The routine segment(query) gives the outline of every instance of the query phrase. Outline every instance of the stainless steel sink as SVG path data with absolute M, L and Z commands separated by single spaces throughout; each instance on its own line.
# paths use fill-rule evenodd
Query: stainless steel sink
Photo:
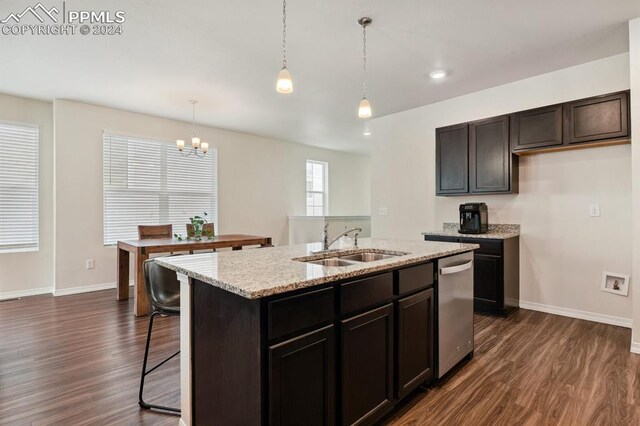
M 322 259 L 318 259 L 313 257 L 307 257 L 295 258 L 293 260 L 325 266 L 332 267 L 343 267 L 356 265 L 363 262 L 369 262 L 387 259 L 408 254 L 403 252 L 381 252 L 377 251 L 365 251 L 353 254 L 340 254 L 340 252 L 334 254 L 330 257 Z
M 363 253 L 354 254 L 352 255 L 338 256 L 338 258 L 350 261 L 365 262 L 370 262 L 375 261 L 392 258 L 399 255 L 365 252 Z
M 307 263 L 311 263 L 320 265 L 324 266 L 337 267 L 351 266 L 355 263 L 344 260 L 336 258 L 329 258 L 327 259 L 322 259 L 307 261 Z

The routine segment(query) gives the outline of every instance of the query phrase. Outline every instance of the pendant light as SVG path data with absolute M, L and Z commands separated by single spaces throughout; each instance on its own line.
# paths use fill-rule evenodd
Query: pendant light
M 286 50 L 286 0 L 283 0 L 282 19 L 282 54 L 283 52 L 282 68 L 278 74 L 276 86 L 276 92 L 283 94 L 288 94 L 292 93 L 293 89 L 292 77 L 290 72 L 287 67 Z
M 367 118 L 371 117 L 372 113 L 371 106 L 369 101 L 366 96 L 366 80 L 367 76 L 366 61 L 366 27 L 372 23 L 372 19 L 368 17 L 363 17 L 358 20 L 358 24 L 362 27 L 363 31 L 363 96 L 360 102 L 358 110 L 358 117 L 363 118 Z
M 199 101 L 195 100 L 188 100 L 192 105 L 192 128 L 191 147 L 185 155 L 184 149 L 185 147 L 185 141 L 181 139 L 176 141 L 176 145 L 182 156 L 187 157 L 193 155 L 202 158 L 207 154 L 209 147 L 207 142 L 201 142 L 200 138 L 196 136 L 195 127 L 195 104 Z

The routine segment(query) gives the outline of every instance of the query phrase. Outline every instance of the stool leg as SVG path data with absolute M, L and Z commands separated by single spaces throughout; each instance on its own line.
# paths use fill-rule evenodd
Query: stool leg
M 146 409 L 151 409 L 153 408 L 172 412 L 175 414 L 180 414 L 180 409 L 158 405 L 150 404 L 146 403 L 143 398 L 144 383 L 145 381 L 146 375 L 150 373 L 180 353 L 178 351 L 148 371 L 147 370 L 147 366 L 149 350 L 154 318 L 160 312 L 154 311 L 150 316 L 149 325 L 146 342 L 140 383 L 139 394 L 139 407 Z

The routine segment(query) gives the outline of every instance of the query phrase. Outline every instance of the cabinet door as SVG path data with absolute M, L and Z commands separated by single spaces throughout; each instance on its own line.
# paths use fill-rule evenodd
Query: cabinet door
M 269 417 L 271 425 L 335 425 L 335 371 L 334 326 L 331 325 L 321 329 L 284 342 L 269 348 Z
M 469 177 L 470 187 L 470 192 L 474 193 L 493 192 L 506 192 L 510 191 L 511 169 L 511 152 L 509 142 L 509 116 L 505 115 L 469 123 L 469 165 L 470 173 Z
M 433 378 L 433 358 L 434 336 L 433 332 L 434 322 L 434 310 L 433 289 L 429 289 L 397 301 L 397 337 L 398 347 L 396 359 L 397 363 L 396 398 L 401 399 L 421 384 Z
M 464 124 L 451 126 L 436 129 L 436 194 L 441 195 L 467 193 L 469 189 L 468 182 L 468 124 Z
M 629 136 L 628 92 L 622 92 L 614 94 L 585 99 L 565 104 L 564 111 L 564 136 L 565 142 L 570 144 L 609 139 L 624 138 Z
M 562 134 L 563 118 L 562 114 L 563 108 L 561 104 L 514 113 L 511 132 L 512 148 L 514 152 L 537 148 L 562 145 L 563 141 Z
M 343 321 L 341 326 L 342 340 L 342 424 L 346 425 L 365 424 L 373 423 L 382 416 L 393 406 L 393 305 L 389 304 Z
M 493 311 L 502 308 L 503 277 L 502 276 L 502 260 L 501 256 L 476 254 L 474 256 L 474 300 L 476 307 L 485 310 Z

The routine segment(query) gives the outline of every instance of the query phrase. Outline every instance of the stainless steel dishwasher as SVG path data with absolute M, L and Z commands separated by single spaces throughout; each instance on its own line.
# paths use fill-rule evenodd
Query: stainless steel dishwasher
M 469 252 L 441 259 L 438 263 L 438 361 L 437 377 L 441 378 L 456 364 L 473 351 L 473 313 L 474 309 L 473 302 L 473 252 Z

